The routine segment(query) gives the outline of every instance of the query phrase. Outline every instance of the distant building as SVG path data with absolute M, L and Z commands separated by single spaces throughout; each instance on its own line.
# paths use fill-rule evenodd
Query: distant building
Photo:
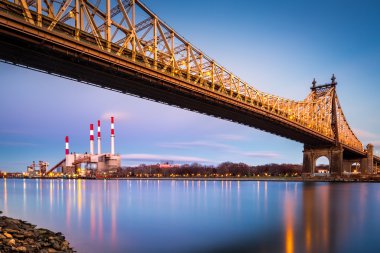
M 27 166 L 27 172 L 22 174 L 26 176 L 27 177 L 33 178 L 37 177 L 41 177 L 45 175 L 48 169 L 49 165 L 49 163 L 48 162 L 40 161 L 39 160 L 38 165 L 37 165 L 34 160 L 33 163 L 31 165 Z M 37 169 L 38 168 L 40 169 Z
M 174 164 L 171 162 L 162 162 L 158 164 L 159 168 L 165 169 L 174 168 L 178 168 L 181 166 L 178 164 Z
M 3 177 L 8 178 L 22 178 L 24 177 L 23 173 L 17 172 L 3 172 Z

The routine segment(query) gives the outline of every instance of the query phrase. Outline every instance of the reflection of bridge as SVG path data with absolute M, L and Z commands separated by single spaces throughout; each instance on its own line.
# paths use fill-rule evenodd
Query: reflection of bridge
M 304 144 L 304 173 L 313 172 L 317 157 L 324 155 L 330 160 L 331 171 L 335 174 L 340 174 L 354 162 L 360 161 L 362 173 L 375 173 L 374 164 L 380 163 L 380 158 L 373 156 L 373 148 L 370 144 L 366 150 L 350 128 L 345 118 L 337 96 L 335 77 L 330 84 L 317 86 L 314 81 L 310 94 L 303 101 L 295 101 L 264 93 L 251 86 L 224 68 L 187 41 L 161 20 L 138 0 L 116 0 L 113 8 L 110 0 L 5 0 L 0 2 L 0 58 L 5 61 L 109 89 L 138 96 L 204 113 L 250 126 L 300 142 Z

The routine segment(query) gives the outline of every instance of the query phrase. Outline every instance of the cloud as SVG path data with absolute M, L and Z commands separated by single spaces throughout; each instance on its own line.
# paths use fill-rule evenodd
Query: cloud
M 266 152 L 262 151 L 264 152 L 249 152 L 243 153 L 244 156 L 258 158 L 280 158 L 281 156 L 280 154 L 272 152 Z
M 26 131 L 18 130 L 2 129 L 0 129 L 0 134 L 11 135 L 30 135 L 31 133 Z
M 128 116 L 126 112 L 107 112 L 103 113 L 103 114 L 101 118 L 103 120 L 111 120 L 109 119 L 113 116 L 115 117 L 115 121 L 120 121 L 124 120 L 128 118 Z
M 380 148 L 380 139 L 379 141 L 374 141 L 370 143 L 373 144 L 375 148 Z
M 365 148 L 367 144 L 365 143 L 369 143 L 373 145 L 374 145 L 375 149 L 380 149 L 380 136 L 376 134 L 364 130 L 358 129 L 353 129 L 354 133 L 360 138 L 363 143 L 363 144 Z
M 192 142 L 180 142 L 164 143 L 158 144 L 160 147 L 178 149 L 202 148 L 223 150 L 221 151 L 224 152 L 228 152 L 234 154 L 241 155 L 246 157 L 263 158 L 271 158 L 276 159 L 281 157 L 281 155 L 277 153 L 273 152 L 260 151 L 256 152 L 244 152 L 238 148 L 225 144 L 216 142 L 204 141 L 194 141 Z
M 38 145 L 34 143 L 24 142 L 19 142 L 7 141 L 9 142 L 4 141 L 0 141 L 0 146 L 12 146 L 16 147 L 27 146 L 38 146 Z
M 362 138 L 366 140 L 369 139 L 379 139 L 380 137 L 376 134 L 360 129 L 355 129 L 353 130 L 356 135 L 360 138 Z
M 222 140 L 233 141 L 239 141 L 248 139 L 244 136 L 235 134 L 217 134 L 219 135 L 215 135 L 215 137 Z
M 206 163 L 211 162 L 208 160 L 203 158 L 190 156 L 186 156 L 168 155 L 147 154 L 146 154 L 125 154 L 120 156 L 123 160 L 147 162 L 157 162 L 164 161 L 185 162 L 193 162 Z
M 2 164 L 13 164 L 11 165 L 16 164 L 20 164 L 18 165 L 22 164 L 20 165 L 32 163 L 29 161 L 4 161 L 6 162 L 2 162 Z
M 19 168 L 21 167 L 25 167 L 31 163 L 29 160 L 28 162 L 22 161 L 1 161 L 0 164 L 0 171 L 13 172 L 20 171 Z
M 232 146 L 221 143 L 206 141 L 192 141 L 190 142 L 176 142 L 162 143 L 158 144 L 158 146 L 166 148 L 184 149 L 197 148 L 202 147 L 206 148 L 219 149 L 228 150 L 232 150 L 233 148 Z

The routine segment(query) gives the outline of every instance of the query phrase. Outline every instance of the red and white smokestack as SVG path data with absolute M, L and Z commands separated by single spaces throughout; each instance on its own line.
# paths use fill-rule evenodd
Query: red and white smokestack
M 90 124 L 90 154 L 93 155 L 94 153 L 94 131 L 93 124 Z
M 67 135 L 65 138 L 65 154 L 68 155 L 69 155 L 69 138 Z
M 98 152 L 98 154 L 101 154 L 101 131 L 100 124 L 100 120 L 98 120 L 97 136 Z
M 115 146 L 114 140 L 115 136 L 114 125 L 114 117 L 111 117 L 111 153 L 113 156 L 115 152 L 115 148 L 114 144 Z

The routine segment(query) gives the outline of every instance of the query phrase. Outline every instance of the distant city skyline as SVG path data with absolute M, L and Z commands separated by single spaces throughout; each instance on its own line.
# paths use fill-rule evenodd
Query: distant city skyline
M 179 1 L 169 0 L 163 1 L 141 0 L 154 12 L 181 35 L 229 70 L 259 90 L 290 99 L 301 100 L 307 97 L 314 76 L 319 84 L 329 82 L 332 74 L 337 75 L 339 100 L 349 124 L 365 146 L 369 142 L 375 145 L 375 155 L 380 151 L 380 119 L 378 115 L 380 87 L 378 83 L 380 79 L 380 17 L 378 13 L 380 5 L 377 1 L 322 1 L 318 2 L 292 1 L 205 1 L 196 0 L 184 3 Z M 299 143 L 245 126 L 193 112 L 149 101 L 15 66 L 0 63 L 0 120 L 0 170 L 11 171 L 24 171 L 32 161 L 44 160 L 54 165 L 65 156 L 65 135 L 70 136 L 70 151 L 80 153 L 89 152 L 89 124 L 102 120 L 102 150 L 110 152 L 109 116 L 115 116 L 116 152 L 122 155 L 122 165 L 137 165 L 143 163 L 153 163 L 168 160 L 178 163 L 198 162 L 213 165 L 226 161 L 247 163 L 253 165 L 268 163 L 301 163 L 303 146 Z

